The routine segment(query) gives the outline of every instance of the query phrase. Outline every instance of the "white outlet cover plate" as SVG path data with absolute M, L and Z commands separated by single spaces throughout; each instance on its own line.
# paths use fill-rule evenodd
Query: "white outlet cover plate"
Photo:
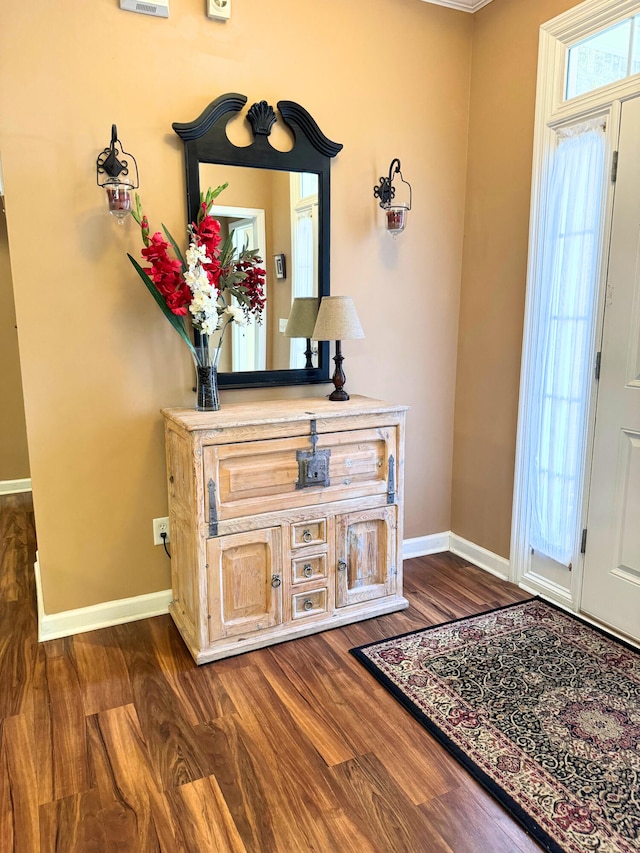
M 230 19 L 231 7 L 231 0 L 206 0 L 207 4 L 207 16 L 213 19 L 226 21 Z
M 163 540 L 160 534 L 164 529 L 168 533 L 164 541 L 165 544 L 170 542 L 169 518 L 157 518 L 153 520 L 153 537 L 154 545 L 163 545 Z

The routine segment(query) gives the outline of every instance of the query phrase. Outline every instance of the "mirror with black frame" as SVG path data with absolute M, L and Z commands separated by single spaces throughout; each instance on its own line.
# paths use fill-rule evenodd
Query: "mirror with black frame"
M 246 116 L 254 139 L 249 146 L 236 146 L 227 136 L 227 123 L 244 108 L 248 98 L 238 94 L 225 94 L 214 100 L 194 122 L 173 124 L 173 129 L 184 142 L 185 154 L 188 221 L 196 220 L 201 191 L 228 184 L 210 211 L 221 222 L 221 236 L 233 235 L 234 246 L 258 249 L 266 274 L 266 305 L 260 322 L 242 326 L 234 324 L 221 353 L 218 376 L 220 388 L 234 388 L 305 384 L 329 381 L 329 343 L 313 342 L 302 337 L 291 337 L 291 324 L 286 328 L 294 299 L 322 298 L 330 293 L 330 161 L 343 146 L 326 138 L 310 115 L 298 104 L 284 100 L 276 104 L 283 122 L 293 135 L 293 147 L 287 151 L 276 150 L 268 139 L 277 114 L 264 100 L 251 106 Z

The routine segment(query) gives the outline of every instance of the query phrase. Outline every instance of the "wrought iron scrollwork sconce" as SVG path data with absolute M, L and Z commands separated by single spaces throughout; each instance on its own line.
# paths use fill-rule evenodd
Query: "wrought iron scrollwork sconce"
M 407 214 L 412 205 L 412 189 L 410 184 L 403 178 L 401 170 L 401 161 L 395 157 L 390 164 L 388 177 L 381 176 L 379 185 L 374 187 L 374 197 L 380 199 L 380 207 L 385 211 L 386 229 L 392 236 L 397 236 L 406 228 Z M 409 188 L 409 198 L 408 203 L 404 201 L 395 201 L 396 189 L 393 184 L 394 175 L 399 175 L 400 181 Z
M 138 188 L 139 182 L 137 165 L 134 155 L 125 152 L 117 135 L 117 127 L 113 123 L 111 134 L 111 144 L 101 152 L 97 159 L 96 166 L 96 178 L 98 186 L 106 188 L 109 212 L 117 218 L 118 223 L 122 224 L 127 215 L 131 212 L 131 191 Z

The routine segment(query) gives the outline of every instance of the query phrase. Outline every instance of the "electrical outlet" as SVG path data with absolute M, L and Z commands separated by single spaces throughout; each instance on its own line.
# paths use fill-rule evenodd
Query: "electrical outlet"
M 170 543 L 169 519 L 165 517 L 166 518 L 159 518 L 153 519 L 153 537 L 154 545 L 162 545 L 163 543 L 162 532 L 167 534 L 164 539 L 164 543 Z
M 231 9 L 231 0 L 207 0 L 207 14 L 209 18 L 217 20 L 225 21 L 230 19 Z

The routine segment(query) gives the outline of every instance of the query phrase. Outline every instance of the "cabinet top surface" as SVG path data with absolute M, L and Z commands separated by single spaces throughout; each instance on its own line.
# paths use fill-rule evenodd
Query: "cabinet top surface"
M 392 405 L 385 402 L 358 395 L 352 395 L 350 400 L 342 402 L 331 401 L 326 398 L 314 398 L 262 401 L 247 403 L 229 403 L 216 412 L 200 412 L 190 408 L 166 408 L 161 411 L 166 420 L 171 421 L 189 431 L 227 428 L 243 424 L 254 424 L 299 421 L 306 421 L 313 419 L 341 418 L 366 414 L 403 412 L 408 410 L 408 406 Z

